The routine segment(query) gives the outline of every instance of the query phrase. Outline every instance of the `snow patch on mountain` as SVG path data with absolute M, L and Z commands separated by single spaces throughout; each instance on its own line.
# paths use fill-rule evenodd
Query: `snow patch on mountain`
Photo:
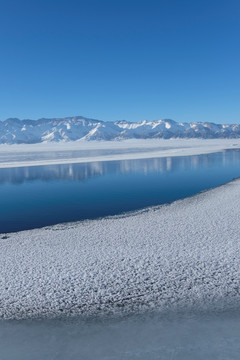
M 85 140 L 111 140 L 134 139 L 143 139 L 162 138 L 166 139 L 175 138 L 202 138 L 206 139 L 221 138 L 240 138 L 240 124 L 216 124 L 208 122 L 178 123 L 170 119 L 150 121 L 130 122 L 124 120 L 112 122 L 108 122 L 76 116 L 72 117 L 34 120 L 20 120 L 16 118 L 10 118 L 0 123 L 0 144 L 9 144 L 51 142 Z

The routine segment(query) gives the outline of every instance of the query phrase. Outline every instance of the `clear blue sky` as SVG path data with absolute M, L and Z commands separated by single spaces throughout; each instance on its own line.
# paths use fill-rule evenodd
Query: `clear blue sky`
M 177 121 L 188 121 L 240 122 L 240 0 L 234 0 L 110 0 L 14 0 L 0 0 L 0 120 L 10 117 L 28 118 L 57 117 L 80 115 L 105 120 L 125 119 L 132 121 L 147 119 L 171 118 Z

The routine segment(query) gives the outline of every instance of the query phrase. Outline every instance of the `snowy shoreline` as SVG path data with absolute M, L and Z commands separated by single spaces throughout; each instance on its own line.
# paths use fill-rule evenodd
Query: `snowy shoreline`
M 112 141 L 83 141 L 67 142 L 51 143 L 8 145 L 0 145 L 0 168 L 22 167 L 27 166 L 49 165 L 90 162 L 138 159 L 164 157 L 197 155 L 218 152 L 229 149 L 235 149 L 240 148 L 240 139 L 172 139 L 166 140 L 162 139 L 154 140 L 134 140 Z
M 16 319 L 36 317 L 59 317 L 73 315 L 89 316 L 99 314 L 124 314 L 149 310 L 165 311 L 171 308 L 224 309 L 233 306 L 238 306 L 240 298 L 239 288 L 240 272 L 240 244 L 239 233 L 240 179 L 227 184 L 186 199 L 177 201 L 169 205 L 151 208 L 125 215 L 75 223 L 61 224 L 45 228 L 0 235 L 0 249 L 1 253 L 0 264 L 0 319 Z

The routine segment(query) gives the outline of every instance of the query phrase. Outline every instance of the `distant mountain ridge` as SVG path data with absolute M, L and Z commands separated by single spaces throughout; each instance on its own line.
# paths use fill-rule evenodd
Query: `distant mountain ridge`
M 125 121 L 106 122 L 98 120 L 86 118 L 81 116 L 72 117 L 32 120 L 20 120 L 16 118 L 11 118 L 4 121 L 0 121 L 0 144 L 38 143 L 42 142 L 88 140 L 110 140 L 133 139 L 141 139 L 162 138 L 166 139 L 175 138 L 204 138 L 208 139 L 219 138 L 240 138 L 240 124 L 218 124 L 206 122 L 179 123 L 169 119 L 150 121 L 131 122 Z

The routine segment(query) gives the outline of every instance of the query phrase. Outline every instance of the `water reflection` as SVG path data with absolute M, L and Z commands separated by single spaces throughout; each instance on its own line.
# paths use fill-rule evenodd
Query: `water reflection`
M 185 171 L 202 167 L 209 168 L 217 162 L 223 166 L 228 162 L 235 163 L 239 163 L 240 155 L 239 151 L 234 150 L 213 154 L 178 157 L 172 157 L 148 159 L 127 160 L 115 161 L 102 161 L 86 163 L 76 164 L 50 165 L 0 169 L 0 184 L 7 182 L 13 184 L 20 184 L 27 181 L 34 181 L 38 180 L 45 181 L 68 180 L 82 181 L 94 177 L 101 176 L 112 173 L 117 174 L 124 174 L 141 172 L 146 175 L 153 172 L 156 173 L 175 172 L 180 170 Z
M 201 191 L 220 185 L 240 176 L 240 151 L 227 151 L 226 152 L 206 155 L 118 161 L 97 162 L 77 164 L 38 166 L 0 169 L 0 233 L 23 230 L 65 222 L 96 218 L 110 215 L 114 215 L 151 206 L 169 203 L 176 200 L 193 195 Z

